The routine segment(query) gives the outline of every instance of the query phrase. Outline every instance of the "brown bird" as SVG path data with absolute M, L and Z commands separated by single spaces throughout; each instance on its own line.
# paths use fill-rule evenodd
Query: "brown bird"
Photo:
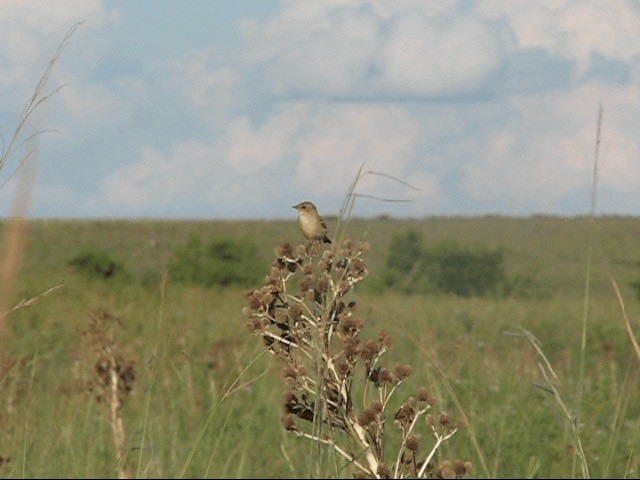
M 326 234 L 326 224 L 318 213 L 314 204 L 309 201 L 304 201 L 292 207 L 298 211 L 298 220 L 299 226 L 304 236 L 309 240 L 320 240 L 326 243 L 331 243 L 331 241 Z

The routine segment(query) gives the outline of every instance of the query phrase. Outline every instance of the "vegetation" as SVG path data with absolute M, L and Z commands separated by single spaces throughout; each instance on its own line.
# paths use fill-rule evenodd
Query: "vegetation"
M 192 234 L 185 245 L 179 248 L 169 266 L 174 280 L 192 282 L 207 287 L 211 287 L 215 285 L 224 286 L 235 284 L 247 286 L 258 281 L 260 275 L 255 263 L 256 257 L 256 246 L 248 240 L 227 238 L 218 239 L 205 244 L 198 235 Z
M 409 397 L 391 414 L 392 399 L 411 372 L 410 365 L 396 365 L 393 369 L 383 366 L 381 359 L 390 347 L 388 335 L 381 332 L 375 340 L 363 340 L 361 334 L 365 329 L 365 320 L 356 314 L 356 302 L 349 298 L 353 288 L 367 277 L 365 258 L 370 246 L 365 242 L 357 243 L 347 239 L 340 244 L 334 243 L 330 249 L 322 250 L 320 242 L 311 242 L 308 246 L 300 245 L 294 250 L 289 243 L 283 244 L 262 289 L 246 291 L 247 305 L 244 310 L 250 330 L 261 337 L 268 352 L 284 364 L 283 426 L 289 432 L 327 447 L 336 458 L 334 476 L 343 476 L 346 471 L 369 478 L 389 478 L 437 476 L 463 476 L 472 470 L 471 462 L 433 461 L 438 449 L 457 432 L 449 414 L 442 411 L 437 417 L 430 412 L 436 401 L 423 386 L 414 397 Z M 435 440 L 426 442 L 420 439 L 418 423 L 424 416 Z M 399 445 L 397 453 L 390 451 L 389 445 L 391 418 L 398 429 Z M 327 477 L 326 466 L 310 461 L 309 475 L 313 477 Z
M 439 243 L 429 249 L 424 248 L 420 234 L 412 229 L 405 233 L 395 235 L 392 240 L 387 261 L 387 273 L 385 278 L 387 286 L 409 293 L 423 293 L 436 292 L 449 293 L 461 296 L 475 296 L 496 295 L 505 291 L 507 285 L 504 264 L 504 253 L 501 249 L 483 250 L 460 247 L 453 239 Z
M 78 272 L 81 272 L 91 277 L 95 277 L 104 280 L 112 278 L 116 276 L 121 277 L 126 275 L 122 262 L 115 259 L 107 252 L 103 250 L 85 249 L 72 257 L 69 261 L 69 265 L 73 266 Z
M 25 225 L 25 256 L 9 305 L 26 304 L 7 316 L 1 355 L 1 477 L 115 476 L 121 467 L 131 476 L 293 477 L 309 475 L 310 444 L 288 435 L 282 426 L 282 368 L 246 330 L 242 309 L 245 303 L 242 286 L 213 287 L 175 281 L 170 266 L 189 238 L 257 238 L 254 264 L 265 276 L 270 272 L 274 249 L 286 241 L 297 244 L 301 236 L 292 221 L 94 221 L 32 220 Z M 366 318 L 365 338 L 386 330 L 391 342 L 386 362 L 412 366 L 412 375 L 402 384 L 405 392 L 418 392 L 423 386 L 436 401 L 434 408 L 464 420 L 466 426 L 445 444 L 435 460 L 472 461 L 474 477 L 565 477 L 574 475 L 573 437 L 540 368 L 540 356 L 518 327 L 533 333 L 558 378 L 553 381 L 570 409 L 576 392 L 588 220 L 584 218 L 485 218 L 353 219 L 348 225 L 350 237 L 366 239 L 372 247 L 367 256 L 368 277 L 353 293 L 360 317 Z M 638 306 L 632 282 L 638 279 L 640 224 L 636 218 L 596 218 L 582 416 L 579 432 L 592 477 L 638 476 L 637 444 L 640 437 L 639 363 L 627 335 L 611 278 L 617 281 L 630 318 L 637 318 Z M 397 232 L 418 231 L 425 245 L 436 245 L 454 237 L 460 249 L 503 250 L 506 273 L 529 275 L 550 293 L 544 296 L 459 296 L 438 292 L 425 296 L 384 289 L 387 255 Z M 136 282 L 86 281 L 86 275 L 68 264 L 69 254 L 84 244 L 121 261 L 135 279 L 154 271 L 159 279 L 151 289 Z M 128 394 L 95 402 L 102 376 L 89 383 L 100 357 L 95 346 L 108 345 L 111 338 L 122 365 L 135 366 L 135 380 L 125 377 Z M 109 336 L 92 342 L 86 333 L 98 318 L 111 318 Z M 121 402 L 122 436 L 114 436 L 108 399 Z M 6 239 L 10 221 L 0 222 L 0 239 Z M 333 475 L 332 460 L 325 455 L 324 472 Z M 395 412 L 404 399 L 392 399 L 389 412 Z M 58 284 L 64 284 L 44 297 L 39 295 Z M 399 440 L 391 434 L 389 450 Z
M 353 203 L 346 202 L 339 219 L 350 218 L 331 247 L 289 246 L 300 238 L 294 222 L 26 221 L 23 214 L 29 192 L 27 177 L 22 183 L 14 217 L 0 225 L 0 477 L 195 477 L 408 476 L 459 477 L 470 474 L 481 477 L 635 477 L 639 476 L 640 414 L 640 350 L 634 318 L 640 231 L 638 218 L 594 217 L 601 114 L 600 110 L 590 218 L 431 218 L 420 220 L 350 219 Z M 32 113 L 56 91 L 46 93 L 47 78 L 77 24 L 62 40 L 0 159 L 0 171 L 13 159 L 16 172 L 28 171 L 28 160 L 35 154 L 23 129 Z M 142 282 L 87 281 L 87 273 L 105 280 L 126 271 Z M 510 295 L 533 285 L 545 295 Z M 399 398 L 399 387 L 415 396 Z M 27 152 L 15 159 L 19 145 Z M 68 254 L 89 247 L 70 259 Z M 260 238 L 255 246 L 246 238 Z M 247 291 L 241 285 L 255 281 Z

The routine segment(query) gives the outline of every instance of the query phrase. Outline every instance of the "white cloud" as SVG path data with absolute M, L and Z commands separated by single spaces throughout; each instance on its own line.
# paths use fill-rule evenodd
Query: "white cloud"
M 494 130 L 484 143 L 480 138 L 476 144 L 477 152 L 470 164 L 466 166 L 464 183 L 470 196 L 480 201 L 507 199 L 520 208 L 531 210 L 554 211 L 562 198 L 580 189 L 588 189 L 592 180 L 598 104 L 602 103 L 604 111 L 600 152 L 599 179 L 600 187 L 623 194 L 636 190 L 640 184 L 640 143 L 628 129 L 628 120 L 637 125 L 640 120 L 640 101 L 636 89 L 632 86 L 615 88 L 600 82 L 591 82 L 569 92 L 558 92 L 515 98 L 511 101 L 510 123 L 503 128 Z M 628 109 L 635 110 L 634 118 L 629 118 Z
M 260 125 L 254 126 L 245 116 L 230 123 L 228 132 L 225 158 L 231 167 L 241 175 L 263 174 L 265 170 L 283 169 L 293 169 L 293 173 L 280 170 L 275 170 L 274 180 L 285 186 L 287 175 L 299 190 L 313 196 L 332 196 L 345 194 L 363 162 L 367 169 L 392 174 L 407 181 L 403 176 L 409 173 L 409 165 L 415 156 L 419 133 L 417 122 L 404 108 L 392 105 L 309 103 L 294 103 L 285 105 Z M 392 182 L 379 176 L 368 176 L 361 184 L 364 193 L 388 197 L 388 189 Z M 432 186 L 434 180 L 424 176 L 420 183 Z
M 471 92 L 482 86 L 503 62 L 504 43 L 511 39 L 481 17 L 460 14 L 455 3 L 435 5 L 431 2 L 284 2 L 282 14 L 261 24 L 254 22 L 244 23 L 244 31 L 250 50 L 249 61 L 264 65 L 277 93 L 285 95 L 304 93 L 327 95 L 369 96 L 382 94 L 398 96 L 415 95 L 442 95 Z
M 310 90 L 327 94 L 342 94 L 349 91 L 365 79 L 376 52 L 381 47 L 378 21 L 369 14 L 355 14 L 350 9 L 336 12 L 335 17 L 330 19 L 325 17 L 306 17 L 301 21 L 286 14 L 280 22 L 270 25 L 263 34 L 264 39 L 268 39 L 272 50 L 267 69 L 278 93 L 287 94 Z
M 70 83 L 65 86 L 61 93 L 67 110 L 75 122 L 82 123 L 85 127 L 89 124 L 99 124 L 109 120 L 115 120 L 115 117 L 121 117 L 129 112 L 130 104 L 123 97 L 102 84 Z
M 241 174 L 248 174 L 276 164 L 281 161 L 292 149 L 292 142 L 300 128 L 309 119 L 309 107 L 305 105 L 289 105 L 258 126 L 254 126 L 250 118 L 245 116 L 232 120 L 229 125 L 226 138 L 227 148 L 225 159 L 231 168 Z
M 478 3 L 478 12 L 490 18 L 503 18 L 508 22 L 516 38 L 518 48 L 543 48 L 550 52 L 576 61 L 581 71 L 588 67 L 591 54 L 596 52 L 611 58 L 628 61 L 640 53 L 638 17 L 640 12 L 633 0 L 542 0 L 538 1 L 514 0 L 507 2 L 496 0 L 483 0 Z
M 182 195 L 195 193 L 194 190 L 199 189 L 210 179 L 211 162 L 214 161 L 211 146 L 197 142 L 187 142 L 177 145 L 169 155 L 165 155 L 153 149 L 147 147 L 142 151 L 140 161 L 118 168 L 103 181 L 102 194 L 105 200 L 114 206 L 130 208 L 135 211 L 151 207 L 156 208 L 161 208 L 174 202 Z
M 375 62 L 380 72 L 380 80 L 373 80 L 374 85 L 379 83 L 382 91 L 404 92 L 408 94 L 441 96 L 450 94 L 472 92 L 486 83 L 491 74 L 499 68 L 503 60 L 503 40 L 497 31 L 475 19 L 456 16 L 446 16 L 435 18 L 424 17 L 413 13 L 396 18 L 391 24 L 390 31 Z
M 154 39 L 123 60 L 117 52 L 131 41 L 128 18 L 120 25 L 120 9 L 96 0 L 0 0 L 0 89 L 12 109 L 20 108 L 67 28 L 76 20 L 85 20 L 59 64 L 51 85 L 65 84 L 43 129 L 54 125 L 73 141 L 57 142 L 52 169 L 72 165 L 93 170 L 101 185 L 85 188 L 100 192 L 84 204 L 81 193 L 64 185 L 43 188 L 37 203 L 72 201 L 90 211 L 144 214 L 210 209 L 212 215 L 257 215 L 282 211 L 279 205 L 307 196 L 329 207 L 339 205 L 360 166 L 390 174 L 421 188 L 417 193 L 383 176 L 365 175 L 357 191 L 385 198 L 414 198 L 414 204 L 401 211 L 422 214 L 480 205 L 473 213 L 503 205 L 506 212 L 558 211 L 567 198 L 589 187 L 598 102 L 605 105 L 600 179 L 609 207 L 638 196 L 639 187 L 640 59 L 640 5 L 634 0 L 541 0 L 429 2 L 422 0 L 330 0 L 319 2 L 282 1 L 270 16 L 243 21 L 239 45 L 185 32 L 183 57 L 158 61 L 146 60 Z M 134 15 L 141 9 L 122 7 L 123 12 Z M 141 153 L 126 166 L 132 152 Z
M 299 160 L 296 166 L 295 184 L 315 195 L 344 194 L 361 166 L 365 162 L 368 169 L 388 172 L 392 172 L 400 178 L 405 174 L 408 163 L 415 153 L 418 132 L 416 120 L 402 108 L 393 105 L 342 104 L 338 105 L 322 104 L 309 118 L 301 133 L 293 142 L 293 153 Z M 384 194 L 381 190 L 386 183 L 379 178 L 368 178 L 367 186 L 370 194 Z
M 178 144 L 168 155 L 148 147 L 143 150 L 139 160 L 115 170 L 103 182 L 102 195 L 105 202 L 137 212 L 143 210 L 163 211 L 179 201 L 196 202 L 205 199 L 219 214 L 226 215 L 231 211 L 256 212 L 259 204 L 285 198 L 289 195 L 341 200 L 363 162 L 366 169 L 394 176 L 417 187 L 419 191 L 410 190 L 387 177 L 369 174 L 364 176 L 357 189 L 359 193 L 397 199 L 427 199 L 433 202 L 440 202 L 443 195 L 434 176 L 429 173 L 425 165 L 412 164 L 419 133 L 416 120 L 402 108 L 390 105 L 324 104 L 287 104 L 261 123 L 255 124 L 245 117 L 240 117 L 229 123 L 227 134 L 219 143 L 210 144 L 192 141 Z
M 189 53 L 184 58 L 174 59 L 169 64 L 170 74 L 174 81 L 176 86 L 184 96 L 189 104 L 205 114 L 205 118 L 227 117 L 233 109 L 244 102 L 244 95 L 241 88 L 241 74 L 237 68 L 228 64 L 219 65 L 218 53 L 210 48 Z
M 402 170 L 414 152 L 417 133 L 415 120 L 402 108 L 390 105 L 306 103 L 286 104 L 270 117 L 260 124 L 254 125 L 248 117 L 240 117 L 229 123 L 225 160 L 237 173 L 246 174 L 277 166 L 289 158 L 295 158 L 296 172 L 295 183 L 303 188 L 306 184 L 314 194 L 341 191 L 354 177 L 360 164 L 365 163 L 372 168 L 383 168 L 393 162 L 395 170 Z
M 86 32 L 97 30 L 117 20 L 118 16 L 117 10 L 107 10 L 99 0 L 61 0 L 54 2 L 43 0 L 3 0 L 0 4 L 0 63 L 0 83 L 3 87 L 25 84 L 30 88 L 35 87 L 34 67 L 39 74 L 43 70 L 56 49 L 63 36 L 71 26 L 78 22 L 84 22 L 82 27 L 73 38 L 74 43 L 82 38 L 81 49 L 91 48 L 94 42 L 86 37 Z

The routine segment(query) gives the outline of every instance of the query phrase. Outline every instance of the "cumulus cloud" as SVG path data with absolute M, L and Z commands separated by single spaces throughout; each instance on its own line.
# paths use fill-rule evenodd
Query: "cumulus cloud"
M 235 60 L 212 49 L 191 52 L 170 66 L 186 101 L 209 119 L 216 110 L 225 120 L 212 126 L 212 139 L 179 143 L 166 155 L 149 146 L 137 161 L 114 172 L 104 184 L 109 203 L 144 206 L 167 204 L 200 191 L 211 205 L 226 201 L 239 211 L 252 211 L 245 203 L 247 190 L 257 202 L 303 195 L 339 203 L 363 162 L 368 170 L 390 173 L 420 188 L 416 193 L 382 175 L 365 175 L 359 186 L 361 193 L 381 197 L 414 198 L 411 213 L 434 213 L 437 207 L 454 212 L 456 204 L 501 211 L 554 211 L 565 197 L 589 186 L 598 102 L 606 107 L 601 182 L 609 191 L 630 192 L 640 184 L 637 168 L 638 145 L 632 125 L 637 124 L 640 103 L 630 82 L 609 79 L 606 74 L 591 78 L 579 76 L 593 66 L 594 54 L 624 63 L 633 77 L 637 71 L 638 43 L 629 41 L 633 31 L 631 5 L 621 0 L 619 11 L 603 11 L 601 2 L 567 0 L 498 2 L 483 0 L 463 9 L 458 4 L 411 1 L 334 1 L 320 2 L 281 2 L 281 9 L 268 19 L 245 21 L 242 26 L 244 44 Z M 470 104 L 469 95 L 486 90 L 494 95 Z M 256 102 L 263 110 L 250 108 Z M 198 171 L 195 179 L 186 174 Z
M 454 94 L 465 94 L 484 87 L 492 74 L 498 70 L 504 60 L 504 45 L 506 38 L 502 38 L 500 31 L 476 18 L 455 15 L 451 14 L 434 18 L 413 14 L 401 16 L 390 22 L 389 31 L 379 54 L 374 61 L 380 76 L 372 79 L 373 86 L 378 85 L 382 91 L 404 92 L 411 95 L 444 96 Z
M 118 17 L 118 10 L 107 10 L 99 0 L 63 0 L 55 2 L 39 1 L 3 0 L 0 4 L 0 63 L 0 84 L 4 87 L 25 84 L 29 87 L 36 84 L 37 79 L 33 72 L 34 67 L 38 73 L 42 71 L 66 31 L 76 22 L 85 22 L 84 31 L 97 30 L 116 21 Z M 83 48 L 90 48 L 96 44 L 85 36 Z M 86 35 L 80 32 L 80 36 Z
M 212 119 L 227 118 L 233 110 L 244 103 L 245 99 L 242 88 L 242 77 L 238 68 L 230 64 L 221 64 L 219 58 L 219 52 L 212 49 L 203 49 L 191 52 L 182 58 L 172 59 L 169 63 L 169 76 L 173 81 L 169 83 L 169 88 L 177 88 L 179 92 L 183 94 L 190 106 L 200 111 L 205 119 Z
M 432 205 L 438 203 L 443 195 L 435 178 L 424 165 L 411 165 L 419 135 L 415 119 L 403 109 L 393 105 L 325 104 L 287 104 L 260 123 L 255 123 L 242 116 L 230 122 L 225 138 L 217 143 L 190 142 L 179 144 L 169 153 L 163 154 L 149 147 L 145 148 L 137 161 L 117 169 L 103 182 L 102 195 L 107 203 L 132 211 L 161 210 L 184 198 L 191 202 L 203 194 L 212 210 L 224 215 L 229 210 L 220 206 L 226 205 L 249 214 L 262 207 L 261 203 L 279 198 L 289 202 L 289 197 L 329 198 L 340 199 L 345 195 L 359 168 L 364 164 L 367 171 L 379 172 L 384 175 L 366 174 L 358 186 L 358 193 L 386 198 L 430 199 Z M 417 188 L 408 192 L 407 187 L 383 174 L 395 176 Z
M 420 179 L 418 188 L 429 186 L 418 196 L 438 196 L 442 193 L 434 186 L 436 182 L 427 172 L 423 165 L 420 169 L 410 165 L 415 156 L 419 135 L 417 120 L 404 108 L 388 104 L 334 104 L 322 102 L 287 104 L 261 124 L 254 126 L 244 117 L 231 123 L 227 138 L 228 142 L 225 157 L 231 168 L 244 175 L 267 171 L 275 172 L 272 178 L 283 185 L 290 184 L 302 192 L 315 197 L 334 197 L 344 195 L 362 164 L 366 165 L 366 169 L 394 175 L 401 179 L 410 174 L 413 180 Z M 384 197 L 396 195 L 398 189 L 389 190 L 393 183 L 383 176 L 368 175 L 360 184 L 362 193 Z
M 309 105 L 288 105 L 259 125 L 255 125 L 248 116 L 242 116 L 231 121 L 226 136 L 226 152 L 225 159 L 230 168 L 241 174 L 245 174 L 259 171 L 264 168 L 276 164 L 284 159 L 285 155 L 289 154 L 293 146 L 292 142 L 301 128 L 301 125 L 308 121 L 309 115 Z
M 168 154 L 163 154 L 149 147 L 144 148 L 138 161 L 118 168 L 105 179 L 102 186 L 102 192 L 106 201 L 115 206 L 125 208 L 135 212 L 153 207 L 161 208 L 175 201 L 181 196 L 192 193 L 197 189 L 202 188 L 203 184 L 210 177 L 212 157 L 212 150 L 210 146 L 197 142 L 186 142 L 178 145 Z
M 640 32 L 637 21 L 640 13 L 636 2 L 625 0 L 612 0 L 605 2 L 598 0 L 546 0 L 533 2 L 525 0 L 517 0 L 506 2 L 495 0 L 481 0 L 478 4 L 478 12 L 490 18 L 506 19 L 516 39 L 517 49 L 540 48 L 576 61 L 583 72 L 589 65 L 592 55 L 597 52 L 607 57 L 628 61 L 640 53 L 640 44 L 637 39 Z
M 393 164 L 393 171 L 399 176 L 405 175 L 407 164 L 414 155 L 418 132 L 416 122 L 403 108 L 391 105 L 371 105 L 351 104 L 329 105 L 323 104 L 317 108 L 307 120 L 302 132 L 292 143 L 293 153 L 299 158 L 296 168 L 295 183 L 302 189 L 308 189 L 313 195 L 325 195 L 345 193 L 361 165 L 365 163 L 370 170 L 386 170 Z M 380 193 L 380 179 L 374 179 L 369 186 L 372 194 Z
M 415 192 L 382 175 L 366 174 L 359 186 L 360 193 L 387 198 L 413 198 L 414 202 L 399 214 L 529 212 L 575 213 L 575 203 L 566 201 L 588 190 L 591 180 L 596 115 L 599 102 L 605 107 L 600 176 L 603 211 L 640 203 L 640 144 L 636 130 L 640 120 L 640 44 L 637 40 L 640 10 L 635 0 L 542 0 L 427 2 L 420 0 L 328 0 L 320 2 L 282 1 L 265 15 L 241 21 L 236 44 L 209 43 L 202 36 L 180 56 L 157 61 L 134 58 L 126 69 L 112 42 L 122 16 L 138 10 L 96 1 L 64 0 L 57 2 L 6 0 L 0 3 L 0 87 L 7 97 L 23 99 L 48 57 L 64 32 L 77 19 L 87 19 L 72 43 L 74 60 L 62 62 L 55 81 L 69 86 L 61 92 L 55 127 L 78 142 L 72 142 L 102 175 L 100 192 L 84 204 L 78 196 L 74 201 L 90 210 L 159 215 L 180 211 L 179 207 L 216 216 L 276 215 L 293 202 L 308 197 L 336 209 L 360 167 L 396 176 L 421 189 Z M 53 197 L 72 198 L 63 179 L 58 186 L 43 190 Z M 101 61 L 118 63 L 99 67 Z
M 73 25 L 81 23 L 70 38 L 62 55 L 56 63 L 48 82 L 45 93 L 54 91 L 58 87 L 63 87 L 46 103 L 54 106 L 46 112 L 53 115 L 57 131 L 66 132 L 65 138 L 74 137 L 70 132 L 103 126 L 106 122 L 120 121 L 129 114 L 140 89 L 127 89 L 135 84 L 135 79 L 115 75 L 112 79 L 98 78 L 92 74 L 107 49 L 105 34 L 120 22 L 120 11 L 99 0 L 63 0 L 55 2 L 36 0 L 27 1 L 15 0 L 0 1 L 0 87 L 10 92 L 8 107 L 17 113 L 33 92 L 37 83 L 63 38 Z
M 600 82 L 591 82 L 569 92 L 557 92 L 512 98 L 509 124 L 500 129 L 496 128 L 486 139 L 478 139 L 476 156 L 465 170 L 464 183 L 469 195 L 479 201 L 494 201 L 510 199 L 521 208 L 531 211 L 553 211 L 561 200 L 579 189 L 588 188 L 592 179 L 598 106 L 601 101 L 605 111 L 602 132 L 599 182 L 603 188 L 614 191 L 629 192 L 640 185 L 640 146 L 621 120 L 630 103 L 640 112 L 640 102 L 634 87 L 621 87 L 614 89 Z
M 331 96 L 369 97 L 373 95 L 408 96 L 437 96 L 471 92 L 484 87 L 489 78 L 502 64 L 505 45 L 511 39 L 506 33 L 481 17 L 462 14 L 454 3 L 435 5 L 431 2 L 358 2 L 285 2 L 282 14 L 261 24 L 255 21 L 245 23 L 244 30 L 253 60 L 262 65 L 273 83 L 275 92 L 281 95 L 308 93 Z

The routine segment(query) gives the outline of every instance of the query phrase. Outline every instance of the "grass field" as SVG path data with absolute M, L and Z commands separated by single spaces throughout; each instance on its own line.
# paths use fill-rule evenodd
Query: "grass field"
M 106 312 L 122 321 L 105 335 L 118 348 L 123 360 L 134 363 L 135 377 L 120 410 L 124 437 L 122 470 L 137 477 L 295 477 L 315 475 L 309 465 L 315 450 L 310 442 L 287 433 L 281 425 L 282 379 L 280 367 L 245 326 L 243 289 L 256 286 L 207 287 L 175 282 L 169 270 L 163 288 L 158 280 L 175 252 L 193 232 L 208 240 L 223 237 L 247 239 L 257 244 L 256 266 L 268 274 L 276 247 L 284 242 L 299 243 L 301 238 L 294 221 L 31 220 L 27 226 L 24 260 L 10 299 L 10 307 L 58 285 L 63 286 L 12 313 L 5 321 L 0 358 L 0 477 L 111 477 L 119 473 L 108 401 L 97 402 L 95 340 L 84 336 L 97 312 Z M 402 387 L 409 394 L 424 384 L 437 400 L 436 408 L 466 419 L 467 425 L 440 449 L 442 457 L 472 461 L 476 477 L 581 477 L 570 423 L 540 372 L 540 357 L 529 340 L 515 335 L 521 326 L 534 335 L 558 377 L 554 383 L 571 413 L 579 412 L 578 431 L 591 477 L 640 477 L 638 452 L 640 443 L 639 360 L 629 339 L 611 280 L 617 281 L 636 335 L 640 330 L 636 317 L 640 307 L 632 282 L 640 280 L 640 219 L 621 217 L 567 218 L 537 216 L 524 218 L 486 217 L 401 220 L 390 218 L 354 219 L 345 227 L 349 237 L 372 244 L 366 260 L 369 275 L 354 292 L 365 324 L 363 335 L 373 339 L 381 329 L 390 333 L 393 342 L 385 361 L 411 364 L 414 373 Z M 427 245 L 451 239 L 464 246 L 504 249 L 507 275 L 528 280 L 527 289 L 516 296 L 465 298 L 448 295 L 406 295 L 385 289 L 381 281 L 392 236 L 411 229 L 421 232 Z M 121 261 L 130 274 L 127 278 L 98 279 L 76 272 L 68 262 L 82 248 L 103 249 Z M 593 237 L 586 316 L 587 328 L 583 387 L 579 388 L 582 326 L 585 315 L 585 287 L 591 226 Z M 350 476 L 352 471 L 327 459 L 322 471 L 327 476 Z M 0 224 L 0 241 L 6 238 L 8 222 Z M 330 233 L 336 220 L 328 218 Z

